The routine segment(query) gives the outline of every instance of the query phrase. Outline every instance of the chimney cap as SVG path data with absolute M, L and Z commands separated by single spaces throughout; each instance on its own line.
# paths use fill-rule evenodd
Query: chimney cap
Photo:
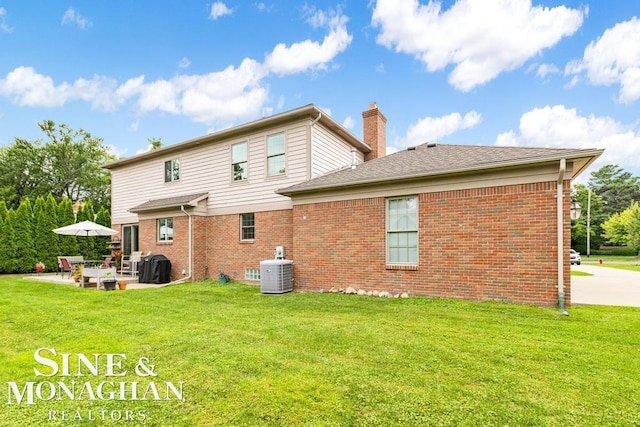
M 370 105 L 369 109 L 377 109 L 378 107 L 376 102 L 374 101 L 370 103 Z

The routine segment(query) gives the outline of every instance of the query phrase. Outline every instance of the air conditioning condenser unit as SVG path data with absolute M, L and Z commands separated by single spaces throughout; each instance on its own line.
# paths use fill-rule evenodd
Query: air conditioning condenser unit
M 290 292 L 293 290 L 293 260 L 277 259 L 265 260 L 260 262 L 260 279 L 261 293 L 266 294 L 278 294 Z

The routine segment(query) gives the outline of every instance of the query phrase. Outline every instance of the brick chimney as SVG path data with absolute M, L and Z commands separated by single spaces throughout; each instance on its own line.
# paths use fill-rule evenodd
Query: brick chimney
M 379 110 L 375 102 L 370 105 L 369 109 L 362 113 L 363 121 L 363 141 L 372 148 L 371 152 L 366 154 L 364 160 L 367 161 L 385 156 L 386 152 L 386 118 Z

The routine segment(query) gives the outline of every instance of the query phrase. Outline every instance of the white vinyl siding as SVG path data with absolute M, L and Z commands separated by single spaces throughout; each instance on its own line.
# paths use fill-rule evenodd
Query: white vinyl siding
M 317 177 L 333 171 L 351 166 L 352 160 L 352 156 L 351 152 L 352 146 L 338 137 L 323 126 L 318 123 L 312 127 L 311 150 L 312 155 L 311 178 Z M 364 155 L 361 151 L 356 151 L 356 158 L 358 165 L 364 161 Z
M 231 210 L 237 213 L 259 210 L 259 206 L 276 206 L 280 209 L 291 209 L 291 198 L 274 193 L 278 189 L 285 188 L 309 179 L 310 171 L 309 129 L 318 127 L 318 123 L 310 127 L 310 120 L 305 119 L 282 126 L 274 127 L 241 136 L 193 146 L 180 152 L 178 157 L 174 152 L 112 169 L 112 223 L 117 224 L 136 223 L 139 216 L 128 210 L 146 201 L 202 192 L 210 193 L 206 207 L 210 215 Z M 286 174 L 267 177 L 267 136 L 284 132 L 286 148 Z M 317 155 L 322 156 L 323 169 L 335 170 L 350 162 L 350 147 L 335 136 L 321 143 L 331 155 L 322 154 L 316 149 Z M 247 141 L 247 164 L 251 167 L 249 179 L 240 187 L 230 177 L 230 162 L 232 158 L 232 144 Z M 180 180 L 167 185 L 156 177 L 164 173 L 164 162 L 180 157 Z M 340 148 L 331 148 L 335 144 Z M 337 159 L 331 164 L 332 158 Z

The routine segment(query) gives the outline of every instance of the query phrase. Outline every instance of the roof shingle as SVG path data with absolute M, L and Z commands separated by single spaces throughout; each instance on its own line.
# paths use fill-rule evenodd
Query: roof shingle
M 483 170 L 494 168 L 548 162 L 561 159 L 593 158 L 589 163 L 599 156 L 604 150 L 590 149 L 562 149 L 468 145 L 457 145 L 426 143 L 413 148 L 356 165 L 355 169 L 349 167 L 276 191 L 280 194 L 289 195 L 297 193 L 349 186 L 379 183 L 390 181 Z

